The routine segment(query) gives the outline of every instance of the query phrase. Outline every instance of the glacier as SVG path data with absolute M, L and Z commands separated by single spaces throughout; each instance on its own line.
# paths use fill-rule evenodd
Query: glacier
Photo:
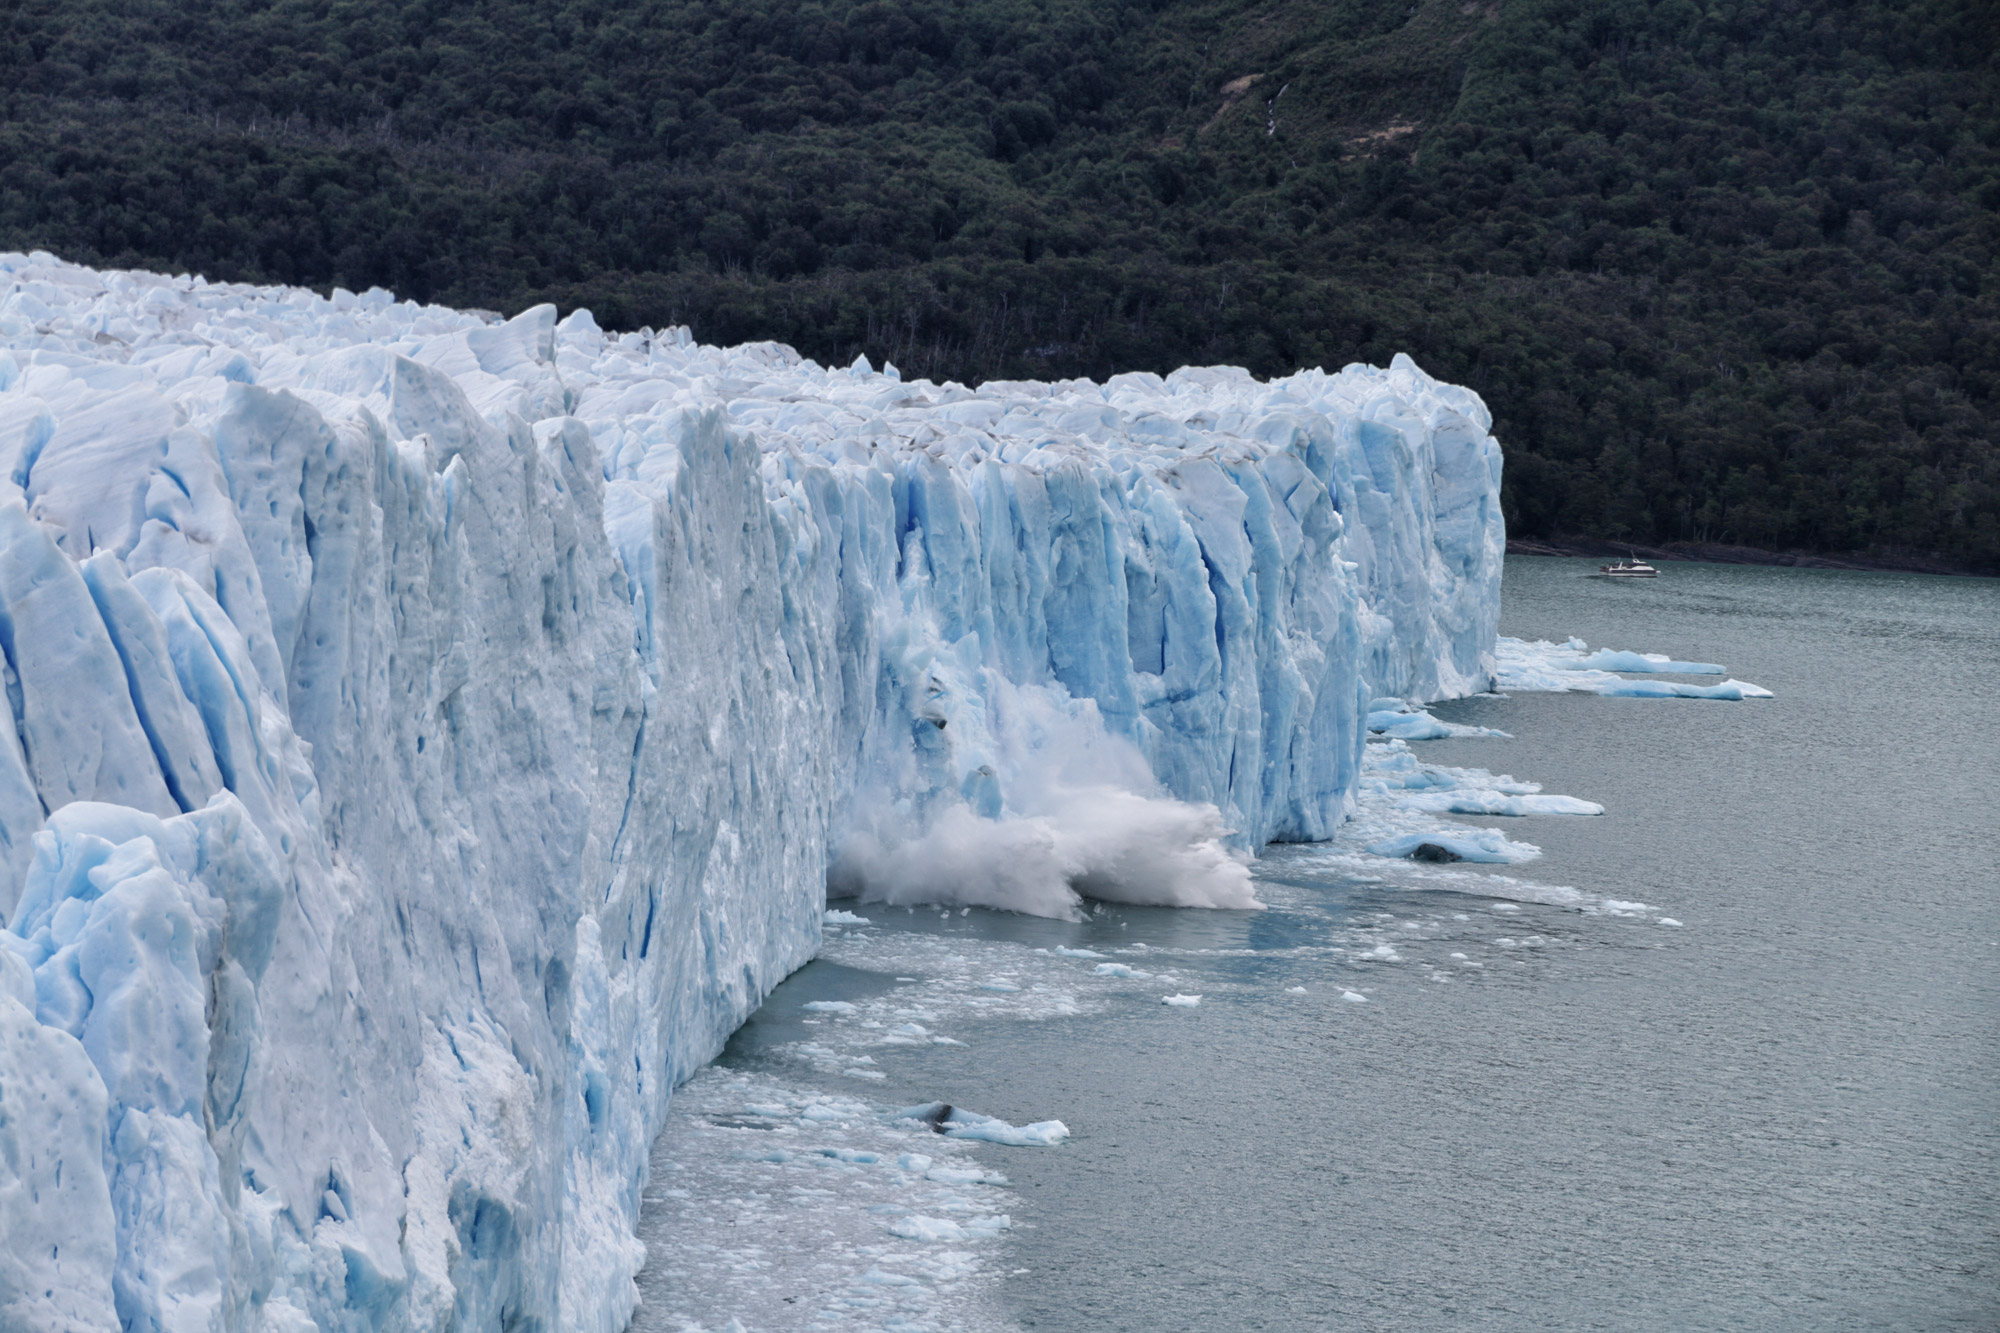
M 1254 908 L 1244 858 L 1268 842 L 1327 839 L 1354 811 L 1372 702 L 1447 699 L 1492 685 L 1502 551 L 1498 445 L 1477 395 L 1433 380 L 1408 359 L 1262 382 L 1232 367 L 1047 383 L 929 384 L 868 363 L 824 368 L 775 343 L 706 348 L 683 329 L 614 334 L 543 305 L 510 320 L 396 300 L 83 268 L 41 253 L 0 257 L 0 645 L 11 727 L 0 727 L 0 1318 L 6 1329 L 620 1329 L 633 1311 L 644 1164 L 671 1095 L 778 982 L 819 948 L 828 892 L 1075 914 L 1084 898 Z

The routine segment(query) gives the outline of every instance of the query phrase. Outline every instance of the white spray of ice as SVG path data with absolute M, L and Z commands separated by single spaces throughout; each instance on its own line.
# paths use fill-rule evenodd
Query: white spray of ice
M 1228 831 L 1215 806 L 1139 794 L 1107 785 L 1063 790 L 1059 810 L 1044 815 L 986 818 L 961 805 L 946 808 L 925 830 L 892 843 L 873 831 L 857 832 L 844 844 L 829 883 L 832 890 L 897 905 L 932 903 L 988 907 L 1056 918 L 1079 919 L 1085 898 L 1139 905 L 1259 909 L 1245 859 L 1224 845 Z
M 904 905 L 978 906 L 1064 919 L 1078 919 L 1086 899 L 1152 906 L 1258 909 L 1246 853 L 1231 844 L 1233 832 L 1214 803 L 1177 800 L 1162 790 L 1135 744 L 1106 732 L 1097 709 L 1054 698 L 1046 691 L 995 683 L 985 710 L 971 720 L 981 726 L 983 777 L 996 772 L 1005 803 L 983 814 L 955 794 L 929 808 L 882 793 L 864 803 L 829 872 L 829 894 Z

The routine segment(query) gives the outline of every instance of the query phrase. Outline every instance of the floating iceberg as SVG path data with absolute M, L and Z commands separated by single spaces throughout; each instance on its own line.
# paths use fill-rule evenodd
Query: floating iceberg
M 707 349 L 682 330 L 615 335 L 544 306 L 507 321 L 393 300 L 87 270 L 39 254 L 0 256 L 0 635 L 12 727 L 0 726 L 0 1235 L 51 1242 L 0 1249 L 0 1325 L 36 1327 L 621 1327 L 634 1305 L 643 1164 L 671 1092 L 821 939 L 828 874 L 860 893 L 1075 913 L 1080 896 L 1250 907 L 1242 854 L 1267 840 L 1327 837 L 1352 810 L 1370 697 L 1429 700 L 1489 687 L 1502 548 L 1498 450 L 1478 398 L 1397 362 L 1262 382 L 1226 367 L 1053 384 L 930 385 L 867 364 L 825 369 L 776 344 Z
M 1420 854 L 1425 848 L 1437 848 L 1448 854 L 1435 857 L 1441 861 L 1455 860 L 1494 864 L 1516 864 L 1537 858 L 1540 850 L 1532 845 L 1514 841 L 1495 830 L 1482 828 L 1442 828 L 1437 830 L 1403 834 L 1369 845 L 1368 852 L 1385 857 L 1409 857 Z
M 1585 668 L 1611 672 L 1725 675 L 1725 668 L 1718 664 L 1676 661 L 1663 654 L 1655 654 L 1618 650 L 1601 649 L 1582 659 L 1580 665 Z
M 1675 661 L 1663 655 L 1611 650 L 1589 651 L 1586 643 L 1573 637 L 1561 644 L 1500 636 L 1496 643 L 1496 689 L 1508 692 L 1582 692 L 1614 697 L 1655 698 L 1683 698 L 1736 701 L 1773 697 L 1771 690 L 1733 678 L 1715 685 L 1627 678 L 1614 672 L 1722 675 L 1726 668 L 1717 664 Z
M 1408 747 L 1394 741 L 1370 746 L 1365 758 L 1361 792 L 1394 797 L 1393 804 L 1402 811 L 1513 816 L 1556 814 L 1593 816 L 1605 813 L 1602 805 L 1568 796 L 1543 793 L 1540 783 L 1518 781 L 1510 775 L 1496 776 L 1486 771 L 1420 762 Z
M 1366 715 L 1365 724 L 1368 732 L 1399 740 L 1427 740 L 1482 737 L 1509 738 L 1507 733 L 1494 729 L 1442 721 L 1423 709 L 1404 704 L 1389 708 L 1378 706 L 1384 701 L 1377 701 Z
M 911 1121 L 929 1123 L 936 1132 L 950 1138 L 973 1140 L 1014 1147 L 1053 1146 L 1067 1139 L 1070 1133 L 1061 1120 L 1051 1120 L 1020 1126 L 945 1103 L 930 1103 L 889 1112 L 889 1119 L 896 1121 Z

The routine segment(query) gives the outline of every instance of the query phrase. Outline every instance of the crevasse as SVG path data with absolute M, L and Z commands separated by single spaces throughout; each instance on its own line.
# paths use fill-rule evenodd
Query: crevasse
M 1268 840 L 1324 838 L 1350 811 L 1369 700 L 1460 695 L 1490 683 L 1500 568 L 1499 453 L 1476 395 L 1433 381 L 1408 360 L 1262 383 L 1228 367 L 1057 383 L 905 384 L 892 368 L 822 368 L 775 344 L 708 349 L 678 330 L 612 336 L 545 306 L 509 321 L 404 302 L 76 268 L 44 254 L 0 258 L 0 642 L 10 720 L 0 738 L 0 1327 L 29 1329 L 620 1328 L 632 1312 L 645 1152 L 672 1090 L 817 943 L 827 888 L 1066 913 L 1082 895 L 1249 906 L 1240 857 Z

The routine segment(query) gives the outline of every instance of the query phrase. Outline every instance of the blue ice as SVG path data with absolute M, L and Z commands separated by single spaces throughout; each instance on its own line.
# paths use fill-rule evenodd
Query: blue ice
M 11 725 L 0 726 L 0 1234 L 51 1240 L 0 1255 L 0 1323 L 56 1327 L 622 1327 L 633 1310 L 646 1153 L 674 1090 L 832 929 L 867 923 L 825 910 L 827 892 L 1076 916 L 1089 900 L 1255 909 L 1246 859 L 1267 840 L 1328 838 L 1354 811 L 1371 699 L 1437 701 L 1492 686 L 1501 563 L 1500 454 L 1484 404 L 1404 358 L 1261 381 L 1234 367 L 972 388 L 808 361 L 777 343 L 704 348 L 684 328 L 617 333 L 543 305 L 507 321 L 368 293 L 316 293 L 77 267 L 42 253 L 0 255 L 0 630 Z M 1055 1129 L 965 1120 L 952 1133 L 1055 1137 Z

